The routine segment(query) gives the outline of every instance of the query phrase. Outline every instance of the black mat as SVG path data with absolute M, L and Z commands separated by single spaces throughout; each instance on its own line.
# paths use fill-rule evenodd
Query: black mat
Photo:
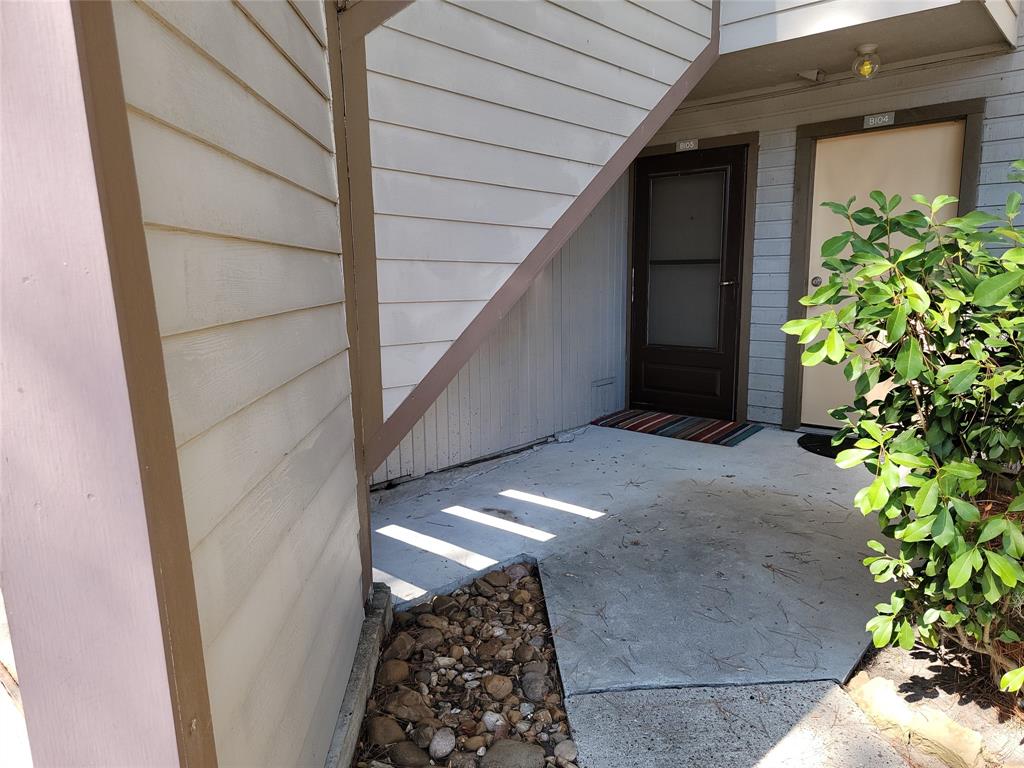
M 798 439 L 798 444 L 806 450 L 817 455 L 833 459 L 842 451 L 852 447 L 855 441 L 847 440 L 836 446 L 832 446 L 832 436 L 828 435 L 808 433 L 804 433 Z

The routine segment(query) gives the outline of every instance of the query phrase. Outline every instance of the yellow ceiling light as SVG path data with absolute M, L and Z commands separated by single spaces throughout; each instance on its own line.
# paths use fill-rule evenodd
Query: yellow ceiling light
M 873 78 L 877 73 L 881 66 L 881 60 L 877 53 L 877 44 L 864 44 L 857 47 L 857 58 L 853 61 L 852 70 L 857 77 L 867 80 Z

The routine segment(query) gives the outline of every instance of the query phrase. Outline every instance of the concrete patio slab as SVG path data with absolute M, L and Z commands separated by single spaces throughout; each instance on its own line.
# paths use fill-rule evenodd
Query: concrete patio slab
M 581 764 L 587 768 L 681 768 L 688 765 L 715 768 L 905 768 L 909 765 L 881 736 L 843 690 L 833 682 L 810 682 L 790 684 L 614 692 L 573 696 L 566 701 Z
M 374 562 L 380 578 L 393 580 L 398 599 L 415 598 L 420 590 L 434 591 L 524 551 L 539 561 L 566 694 L 646 688 L 847 679 L 867 645 L 864 623 L 887 590 L 873 583 L 859 561 L 868 551 L 863 542 L 878 534 L 874 519 L 865 519 L 849 505 L 865 474 L 837 469 L 832 462 L 799 449 L 795 434 L 766 429 L 733 448 L 663 438 L 591 426 L 575 434 L 571 442 L 554 442 L 516 455 L 423 478 L 374 495 Z

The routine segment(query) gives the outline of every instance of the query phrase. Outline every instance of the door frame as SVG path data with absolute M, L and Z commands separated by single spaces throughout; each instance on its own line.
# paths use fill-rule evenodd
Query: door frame
M 739 333 L 736 350 L 736 375 L 734 405 L 735 421 L 745 421 L 747 417 L 752 286 L 753 249 L 759 142 L 758 131 L 722 136 L 699 138 L 696 151 L 726 147 L 746 147 L 746 156 L 743 221 L 743 233 L 738 277 Z M 625 402 L 628 408 L 632 398 L 633 333 L 634 259 L 635 227 L 636 162 L 630 164 L 629 181 L 627 247 L 627 294 L 625 304 L 626 348 Z M 638 154 L 638 158 L 656 155 L 671 155 L 677 152 L 675 144 L 648 145 Z
M 962 214 L 976 207 L 979 177 L 985 98 L 895 110 L 893 124 L 878 128 L 864 128 L 864 115 L 798 126 L 795 162 L 794 197 L 791 240 L 787 318 L 800 317 L 805 308 L 798 301 L 805 294 L 810 262 L 809 244 L 812 213 L 812 194 L 817 140 L 847 135 L 880 132 L 892 129 L 958 120 L 965 120 L 958 214 Z M 802 369 L 800 362 L 800 348 L 795 337 L 787 335 L 785 353 L 782 429 L 797 430 L 801 427 Z

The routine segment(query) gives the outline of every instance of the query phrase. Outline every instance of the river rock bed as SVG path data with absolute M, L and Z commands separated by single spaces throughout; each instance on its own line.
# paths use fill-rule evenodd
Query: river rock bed
M 516 564 L 483 575 L 471 584 L 395 615 L 394 627 L 383 648 L 354 763 L 355 768 L 420 768 L 431 765 L 464 768 L 576 768 L 576 747 L 571 739 L 540 582 L 533 566 Z

